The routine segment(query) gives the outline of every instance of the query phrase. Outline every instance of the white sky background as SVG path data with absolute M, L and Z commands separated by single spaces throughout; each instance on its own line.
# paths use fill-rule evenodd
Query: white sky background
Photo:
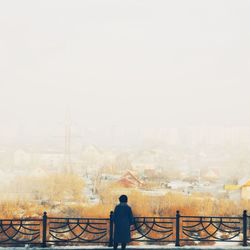
M 21 125 L 28 135 L 40 135 L 48 133 L 64 121 L 66 107 L 70 106 L 72 119 L 79 127 L 109 129 L 113 127 L 128 128 L 157 128 L 179 126 L 250 126 L 250 1 L 213 0 L 181 1 L 176 0 L 170 1 L 117 1 L 93 1 L 16 1 L 6 0 L 0 2 L 0 135 L 16 135 Z

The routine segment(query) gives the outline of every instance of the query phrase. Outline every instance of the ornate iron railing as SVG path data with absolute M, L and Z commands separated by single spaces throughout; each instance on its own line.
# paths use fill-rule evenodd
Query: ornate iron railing
M 37 245 L 41 244 L 41 227 L 42 219 L 3 219 L 1 220 L 0 221 L 0 245 L 6 246 L 11 245 L 17 246 L 22 245 L 28 244 L 31 245 Z
M 183 236 L 182 236 L 181 240 L 186 241 L 223 241 L 240 242 L 241 224 L 241 220 L 237 217 L 214 217 L 192 216 L 184 216 L 182 222 L 182 232 Z
M 241 216 L 229 217 L 207 216 L 182 216 L 178 210 L 175 217 L 135 217 L 134 224 L 131 228 L 132 244 L 139 244 L 135 242 L 144 242 L 144 244 L 166 244 L 173 243 L 177 246 L 189 244 L 213 244 L 213 242 L 233 242 L 240 245 L 247 246 L 250 241 L 250 218 L 245 210 Z M 45 211 L 43 217 L 39 219 L 4 219 L 0 220 L 0 246 L 21 246 L 26 245 L 35 246 L 40 245 L 44 247 L 54 245 L 72 245 L 95 244 L 113 246 L 113 232 L 115 226 L 113 222 L 113 212 L 111 212 L 109 218 L 70 218 L 48 217 Z
M 174 242 L 174 229 L 175 217 L 136 217 L 134 226 L 131 229 L 132 237 L 132 241 L 138 241 L 151 243 L 158 242 L 158 243 L 163 242 Z
M 49 218 L 48 221 L 49 234 L 46 243 L 65 243 L 70 242 L 71 244 L 88 243 L 108 243 L 108 225 L 109 221 L 108 219 L 88 218 Z

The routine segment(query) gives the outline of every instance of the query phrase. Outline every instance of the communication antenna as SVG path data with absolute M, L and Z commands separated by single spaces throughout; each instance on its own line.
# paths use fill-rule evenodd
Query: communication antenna
M 68 110 L 66 114 L 65 125 L 65 143 L 64 160 L 64 169 L 65 173 L 72 173 L 72 169 L 71 154 L 71 128 L 72 124 L 70 115 L 70 111 Z

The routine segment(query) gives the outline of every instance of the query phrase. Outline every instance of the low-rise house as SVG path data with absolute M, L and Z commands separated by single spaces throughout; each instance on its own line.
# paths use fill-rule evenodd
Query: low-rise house
M 241 189 L 241 198 L 246 200 L 250 200 L 250 179 L 245 180 L 244 182 L 242 182 L 240 187 Z
M 246 178 L 246 177 L 239 180 L 238 184 L 233 184 L 225 185 L 224 188 L 228 193 L 229 198 L 235 200 L 243 199 L 244 200 L 250 200 L 250 178 Z
M 190 193 L 189 192 L 192 187 L 192 184 L 188 182 L 186 182 L 179 180 L 172 180 L 174 181 L 170 181 L 168 184 L 168 187 L 173 190 L 182 192 L 186 193 Z
M 238 201 L 241 199 L 241 193 L 240 186 L 238 185 L 228 184 L 230 185 L 224 185 L 224 189 L 227 193 L 229 199 L 233 200 Z
M 130 188 L 134 187 L 138 187 L 138 188 L 143 186 L 144 183 L 140 180 L 139 179 L 139 178 L 135 176 L 135 174 L 130 171 L 128 171 L 116 182 L 118 183 L 125 187 Z
M 214 182 L 218 181 L 219 177 L 219 173 L 218 169 L 208 169 L 210 170 L 203 171 L 201 175 L 201 178 L 206 181 L 213 182 Z

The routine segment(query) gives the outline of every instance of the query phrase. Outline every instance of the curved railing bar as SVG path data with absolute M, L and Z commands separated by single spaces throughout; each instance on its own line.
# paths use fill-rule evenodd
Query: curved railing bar
M 69 229 L 61 230 L 50 229 L 51 232 L 58 233 L 63 233 L 61 234 L 66 233 L 67 233 L 71 231 L 69 228 L 69 225 L 67 225 L 67 228 Z M 78 226 L 76 224 L 73 229 L 72 227 L 72 231 L 73 230 Z
M 94 242 L 92 241 L 97 241 L 105 237 L 106 235 L 106 233 L 103 235 L 94 239 L 88 240 L 84 239 L 81 237 L 80 236 L 85 232 L 89 232 L 87 231 L 88 225 L 88 224 L 86 224 L 87 226 L 86 225 L 85 230 L 84 230 L 78 235 L 74 233 L 76 232 L 72 231 L 70 232 L 76 237 L 72 238 L 72 241 L 77 238 L 82 240 L 83 241 L 92 242 L 90 241 Z
M 134 238 L 131 239 L 134 240 L 140 240 L 141 238 L 145 238 L 149 240 L 154 241 L 154 240 L 157 241 L 161 241 L 168 238 L 172 235 L 173 235 L 173 232 L 163 237 L 159 238 L 153 238 L 146 235 L 142 235 L 138 237 Z
M 40 235 L 37 235 L 37 236 L 33 238 L 30 240 L 23 240 L 9 239 L 9 238 L 5 240 L 0 240 L 0 243 L 5 243 L 9 241 L 12 241 L 16 243 L 23 243 L 21 244 L 26 243 L 33 243 L 33 241 L 35 241 L 38 237 L 39 239 Z M 37 243 L 39 243 L 38 241 Z
M 33 232 L 37 231 L 35 232 L 40 232 L 40 229 L 36 229 L 25 227 L 30 225 L 22 225 L 22 229 L 23 228 L 30 231 L 35 231 Z M 39 224 L 39 226 L 40 226 L 40 225 Z
M 86 227 L 85 232 L 86 232 L 90 234 L 95 234 L 93 235 L 98 234 L 103 234 L 107 232 L 107 230 L 105 230 L 101 232 L 95 232 L 89 231 Z M 81 225 L 78 226 L 82 229 L 83 229 Z M 87 223 L 88 227 L 90 227 L 89 223 L 88 225 Z
M 160 233 L 167 233 L 171 231 L 172 231 L 172 229 L 168 230 L 160 230 L 162 231 L 155 229 L 154 228 L 155 224 L 154 223 L 151 229 L 151 231 L 157 232 Z M 144 225 L 148 228 L 149 228 L 151 227 L 146 224 Z
M 60 241 L 61 240 L 66 240 L 61 238 L 60 238 L 52 234 L 50 230 L 49 234 L 50 232 L 50 235 Z M 85 229 L 81 228 L 83 229 L 83 230 L 81 234 L 79 235 L 81 235 L 86 231 L 84 230 L 86 229 L 88 225 L 86 223 L 86 225 Z M 70 228 L 69 227 L 69 232 L 72 232 Z M 56 233 L 58 232 L 53 232 Z M 76 238 L 71 238 L 74 239 Z M 69 225 L 68 224 L 68 226 L 69 226 Z
M 134 225 L 134 226 L 135 227 L 130 230 L 131 232 L 139 229 L 144 225 L 144 223 L 140 223 L 139 227 L 136 222 Z
M 185 228 L 183 227 L 187 228 L 192 228 L 197 226 L 200 225 L 200 220 L 197 224 L 193 225 L 186 225 L 182 227 Z
M 168 227 L 167 227 L 160 225 L 156 222 L 155 225 L 158 227 L 166 229 L 173 229 L 173 225 Z
M 213 236 L 213 238 L 212 236 L 213 240 L 206 240 L 210 237 L 209 235 L 205 237 L 198 237 L 190 235 L 183 231 L 183 234 L 192 239 L 196 241 L 229 241 L 230 239 L 234 239 L 236 237 L 241 233 L 239 232 L 235 235 L 231 237 L 225 238 L 220 238 Z M 180 239 L 183 240 L 190 240 L 188 239 Z M 236 241 L 239 242 L 241 241 Z
M 53 222 L 49 222 L 50 228 L 51 229 L 55 230 L 58 229 L 63 228 L 68 226 L 68 223 L 61 222 L 61 225 L 56 227 L 51 225 L 52 224 L 56 224 Z
M 222 222 L 222 225 L 227 228 L 232 229 L 238 228 L 240 231 L 240 227 L 232 227 L 225 224 L 223 224 L 228 222 Z
M 3 228 L 4 232 L 3 231 L 4 235 L 6 235 L 9 239 L 13 239 L 14 241 L 14 237 L 17 235 L 18 231 L 17 229 L 13 228 L 14 227 L 10 224 L 8 228 L 9 229 L 5 230 Z M 8 232 L 6 231 L 10 229 L 14 229 L 16 232 L 12 235 L 10 236 L 6 233 Z M 19 228 L 20 230 L 20 227 Z
M 105 228 L 100 228 L 96 227 L 91 224 L 89 224 L 89 227 L 100 231 L 107 231 L 107 229 Z M 106 223 L 106 225 L 107 225 L 107 224 Z
M 141 230 L 137 229 L 138 234 L 139 233 L 144 237 L 145 237 L 150 233 L 153 226 L 153 224 L 151 228 L 149 227 L 148 226 L 148 231 L 145 233 L 144 234 Z M 145 223 L 144 224 L 145 226 Z

